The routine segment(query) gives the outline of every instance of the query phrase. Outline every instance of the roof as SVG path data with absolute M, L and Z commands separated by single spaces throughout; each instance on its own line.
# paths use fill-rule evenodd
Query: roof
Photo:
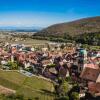
M 100 69 L 96 69 L 85 67 L 87 68 L 84 68 L 80 76 L 81 78 L 92 81 L 96 82 L 97 79 L 100 73 Z
M 85 54 L 87 54 L 87 51 L 85 49 L 82 49 L 81 48 L 80 53 Z
M 48 70 L 52 73 L 57 74 L 57 72 L 55 68 L 51 68 Z
M 100 83 L 100 72 L 99 75 L 96 81 L 96 83 Z
M 98 65 L 93 63 L 88 63 L 90 64 L 84 64 L 85 69 L 86 67 L 96 69 L 100 68 L 99 67 Z
M 99 96 L 100 94 L 100 83 L 90 82 L 88 84 L 89 91 L 93 93 L 97 93 L 95 94 Z
M 96 83 L 96 88 L 99 93 L 100 93 L 100 83 Z
M 42 63 L 44 65 L 49 65 L 53 63 L 49 60 L 43 60 Z
M 62 77 L 66 77 L 67 71 L 68 70 L 63 67 L 60 67 L 59 71 L 59 75 Z

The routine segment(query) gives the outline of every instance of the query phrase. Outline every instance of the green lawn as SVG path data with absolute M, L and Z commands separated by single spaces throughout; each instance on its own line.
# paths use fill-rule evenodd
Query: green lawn
M 53 88 L 53 84 L 49 82 L 42 79 L 39 79 L 35 77 L 27 77 L 15 71 L 16 72 L 12 71 L 14 72 L 8 71 L 4 71 L 0 70 L 0 85 L 2 85 L 9 88 L 16 90 L 18 94 L 24 94 L 26 98 L 29 97 L 33 98 L 33 100 L 38 97 L 39 99 L 40 100 L 52 100 L 54 99 L 54 95 L 52 93 L 54 89 Z

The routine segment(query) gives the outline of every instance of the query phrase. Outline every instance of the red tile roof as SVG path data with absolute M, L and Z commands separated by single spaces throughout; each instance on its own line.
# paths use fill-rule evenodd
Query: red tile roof
M 96 82 L 97 79 L 100 73 L 100 69 L 95 69 L 87 67 L 84 69 L 83 70 L 80 76 L 80 77 L 84 79 L 89 80 Z

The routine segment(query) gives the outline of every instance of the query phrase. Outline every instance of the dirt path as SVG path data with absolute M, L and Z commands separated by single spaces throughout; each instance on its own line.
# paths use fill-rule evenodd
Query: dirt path
M 11 94 L 16 93 L 16 91 L 2 86 L 0 84 L 0 94 L 4 94 L 7 95 Z

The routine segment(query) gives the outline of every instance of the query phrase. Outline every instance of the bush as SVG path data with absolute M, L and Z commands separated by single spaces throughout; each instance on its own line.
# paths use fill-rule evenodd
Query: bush
M 13 69 L 14 70 L 18 69 L 18 67 L 17 62 L 13 62 L 9 61 L 7 65 L 11 70 Z
M 72 80 L 70 76 L 66 78 L 66 81 L 71 82 Z
M 60 79 L 58 83 L 60 84 L 55 88 L 57 89 L 55 89 L 57 94 L 60 96 L 66 96 L 69 90 L 69 84 L 65 81 L 61 80 Z
M 56 67 L 56 65 L 55 64 L 51 64 L 46 67 L 52 68 L 50 67 Z
M 69 97 L 67 96 L 63 96 L 65 97 L 60 97 L 55 100 L 69 100 Z
M 0 96 L 0 100 L 25 100 L 24 95 L 20 94 L 21 95 L 16 94 L 12 94 L 5 96 L 7 95 L 1 94 Z
M 29 67 L 24 69 L 24 70 L 32 73 L 33 72 L 33 68 L 31 66 Z
M 72 100 L 79 100 L 79 94 L 76 92 L 72 92 L 71 96 Z

